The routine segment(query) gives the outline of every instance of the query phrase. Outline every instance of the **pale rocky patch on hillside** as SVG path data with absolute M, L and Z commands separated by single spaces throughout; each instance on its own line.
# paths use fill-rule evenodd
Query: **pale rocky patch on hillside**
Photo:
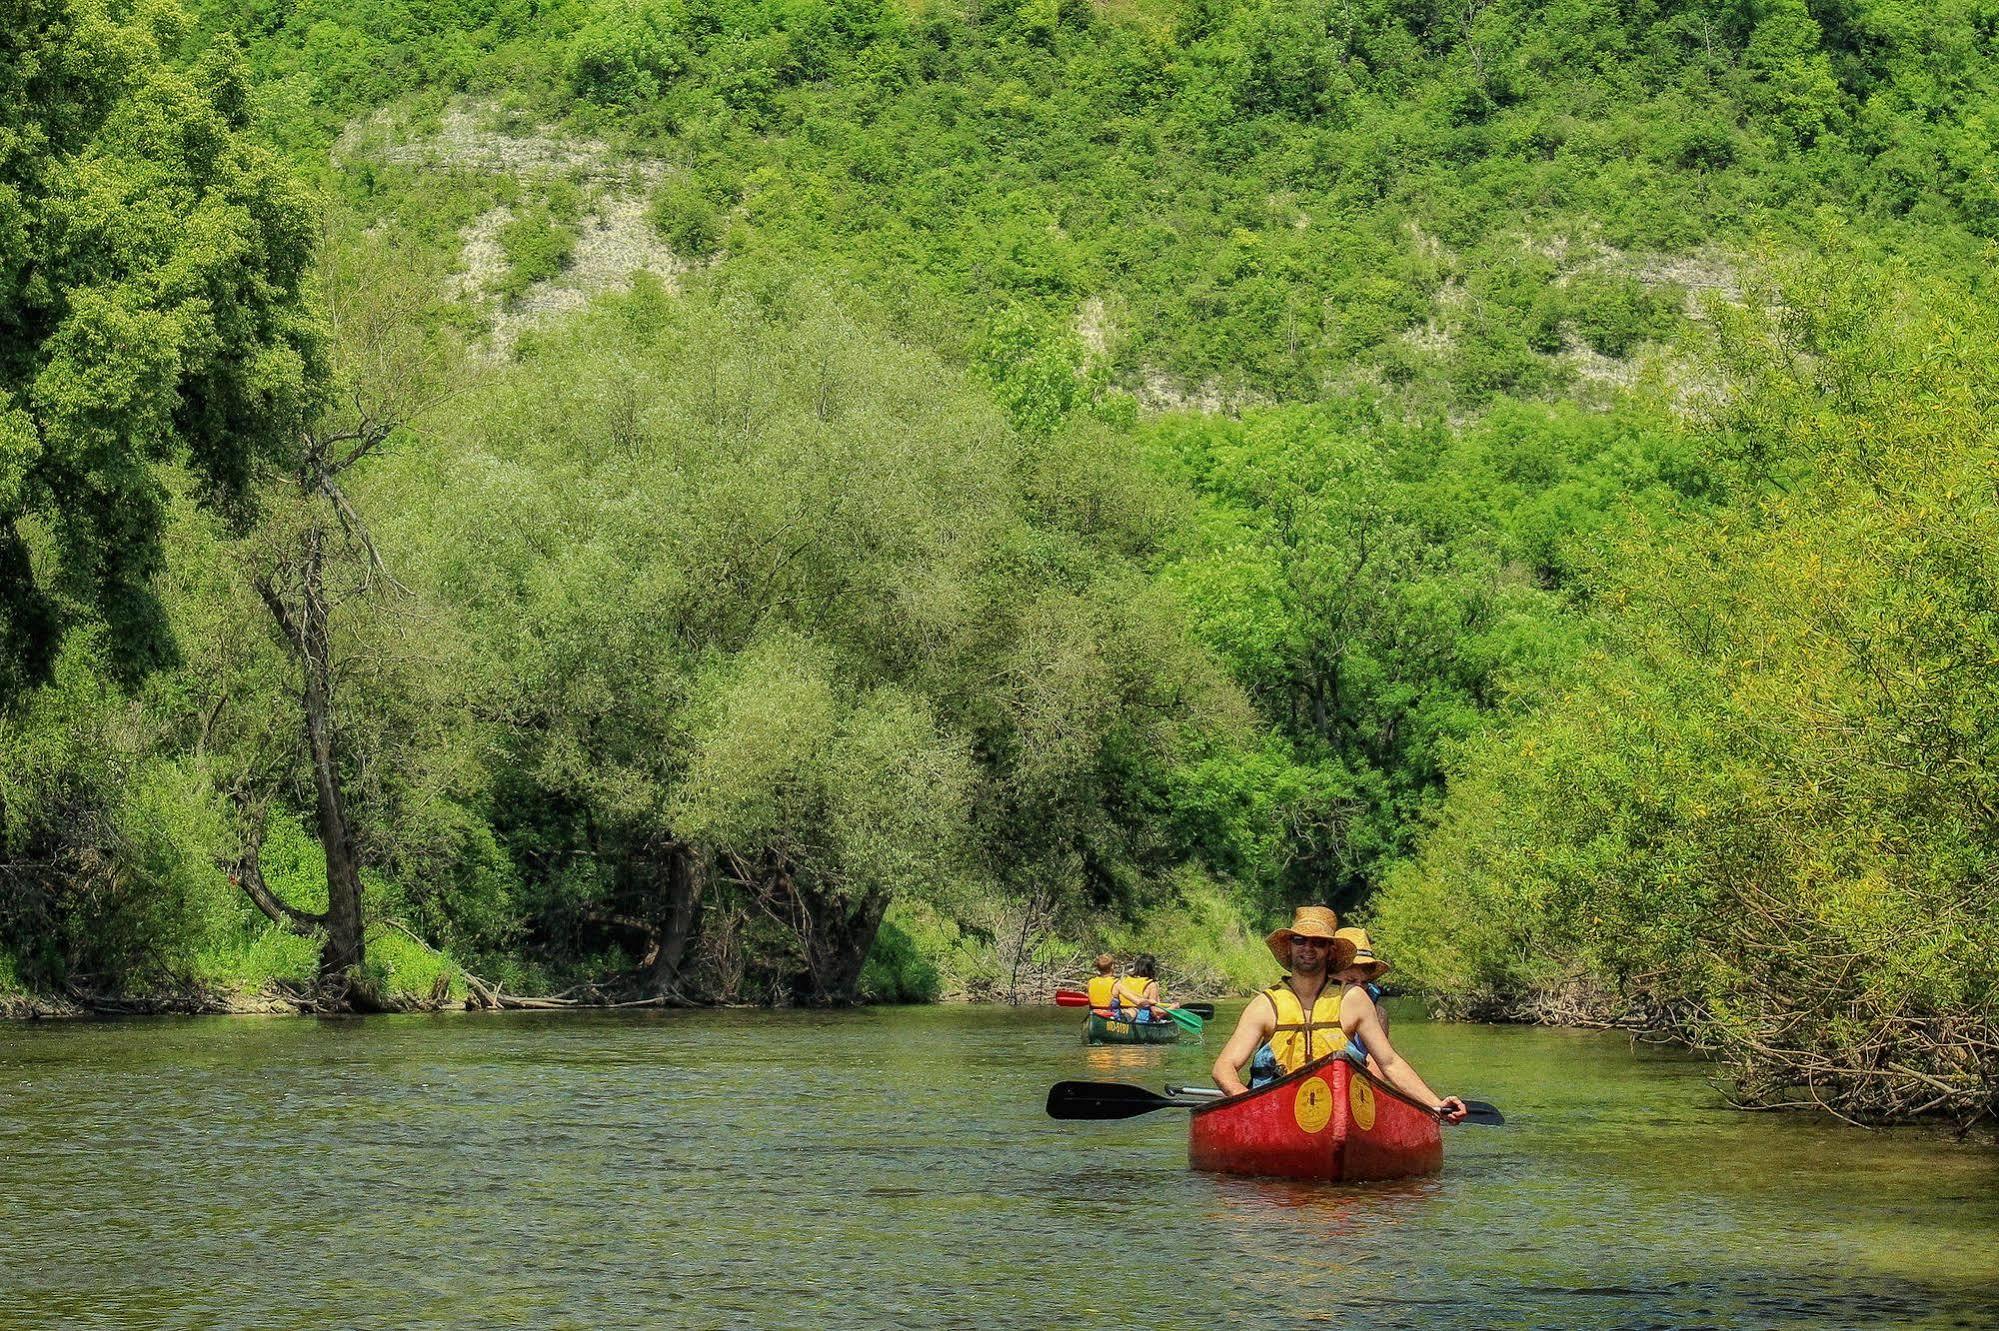
M 500 236 L 516 210 L 501 203 L 459 230 L 459 268 L 450 293 L 473 308 L 487 324 L 484 352 L 494 360 L 508 357 L 525 331 L 551 324 L 584 308 L 597 294 L 629 290 L 637 273 L 651 273 L 673 290 L 690 265 L 677 257 L 651 224 L 647 205 L 652 188 L 674 169 L 661 161 L 620 157 L 604 142 L 513 120 L 494 104 L 459 100 L 446 109 L 433 128 L 419 127 L 384 110 L 347 126 L 332 150 L 337 165 L 369 162 L 415 169 L 509 177 L 521 201 L 530 204 L 547 197 L 553 185 L 562 181 L 582 192 L 584 203 L 569 261 L 562 271 L 510 298 L 502 293 L 509 262 Z

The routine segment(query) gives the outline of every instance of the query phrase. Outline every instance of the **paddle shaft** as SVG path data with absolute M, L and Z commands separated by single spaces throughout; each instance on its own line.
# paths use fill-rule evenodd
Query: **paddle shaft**
M 1093 1006 L 1087 994 L 1079 991 L 1067 990 L 1057 990 L 1054 996 L 1055 1005 L 1074 1007 L 1086 1007 Z M 1179 1005 L 1177 1010 L 1189 1012 L 1205 1021 L 1213 1018 L 1215 1010 L 1213 1003 L 1197 1002 Z
M 1450 1122 L 1443 1113 L 1427 1106 L 1384 1082 L 1365 1070 L 1364 1066 L 1356 1064 L 1356 1073 L 1383 1093 L 1392 1096 L 1421 1111 L 1435 1115 L 1448 1126 Z M 1477 1123 L 1489 1126 L 1503 1125 L 1505 1121 L 1499 1110 L 1488 1102 L 1459 1099 L 1466 1107 L 1466 1115 L 1459 1123 Z
M 1046 1111 L 1052 1118 L 1078 1120 L 1103 1120 L 1128 1118 L 1168 1108 L 1193 1108 L 1225 1098 L 1218 1088 L 1167 1086 L 1165 1096 L 1128 1083 L 1067 1081 L 1052 1086 L 1048 1095 Z M 1461 1122 L 1498 1126 L 1505 1121 L 1497 1108 L 1484 1101 L 1466 1101 L 1468 1114 Z M 1441 1119 L 1442 1115 L 1427 1109 L 1390 1088 L 1380 1087 L 1385 1092 Z
M 1476 1100 L 1462 1100 L 1468 1113 L 1459 1123 L 1474 1123 L 1490 1126 L 1504 1125 L 1505 1119 L 1499 1110 L 1490 1103 Z M 1202 1102 L 1226 1098 L 1219 1088 L 1169 1085 L 1165 1087 L 1166 1094 L 1177 1102 L 1189 1099 Z M 1391 1087 L 1381 1086 L 1382 1090 L 1418 1109 L 1423 1109 L 1419 1102 L 1402 1095 Z M 1449 1122 L 1439 1111 L 1428 1110 L 1444 1121 Z

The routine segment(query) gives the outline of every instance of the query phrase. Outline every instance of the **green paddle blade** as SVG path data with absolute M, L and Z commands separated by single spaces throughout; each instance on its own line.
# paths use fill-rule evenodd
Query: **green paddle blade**
M 1184 1029 L 1196 1035 L 1201 1033 L 1205 1024 L 1200 1016 L 1184 1008 L 1172 1008 L 1166 1010 L 1169 1017 Z

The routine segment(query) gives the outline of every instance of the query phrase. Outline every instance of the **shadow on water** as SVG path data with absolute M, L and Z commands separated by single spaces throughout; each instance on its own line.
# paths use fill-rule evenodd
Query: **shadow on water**
M 1862 1133 L 1811 1120 L 1734 1114 L 1718 1105 L 1699 1064 L 1586 1033 L 1398 1022 L 1398 1041 L 1433 1082 L 1501 1103 L 1508 1127 L 1453 1129 L 1440 1177 L 1346 1189 L 1191 1174 L 1179 1110 L 1113 1123 L 1056 1123 L 1041 1112 L 1047 1085 L 1066 1078 L 1203 1083 L 1230 1014 L 1200 1044 L 1088 1048 L 1067 1011 L 936 1008 L 841 1013 L 671 1012 L 391 1018 L 361 1022 L 204 1020 L 0 1029 L 0 1325 L 134 1327 L 1158 1327 L 1999 1326 L 1999 1161 L 1991 1152 L 1916 1133 Z

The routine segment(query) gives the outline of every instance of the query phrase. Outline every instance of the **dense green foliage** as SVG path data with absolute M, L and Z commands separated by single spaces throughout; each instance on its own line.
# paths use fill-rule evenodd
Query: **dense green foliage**
M 1596 593 L 1592 649 L 1503 741 L 1469 750 L 1437 828 L 1375 905 L 1384 933 L 1403 942 L 1423 983 L 1475 1011 L 1591 996 L 1686 1034 L 1728 1059 L 1749 1099 L 1805 1098 L 1859 1117 L 1892 1117 L 1926 1107 L 1975 1114 L 1990 1107 L 1992 1002 L 1999 980 L 1999 909 L 1991 828 L 1999 761 L 1999 629 L 1993 597 L 1999 518 L 1992 487 L 1999 386 L 1989 352 L 1999 323 L 1953 291 L 1817 272 L 1789 285 L 1782 310 L 1743 314 L 1725 344 L 1726 391 L 1707 437 L 1745 478 L 1738 504 L 1670 533 L 1642 523 L 1618 541 L 1588 578 Z
M 1168 851 L 1154 823 L 1178 755 L 1227 741 L 1247 718 L 1229 685 L 1184 635 L 1173 607 L 1133 561 L 1157 540 L 1159 505 L 1130 469 L 1032 446 L 964 379 L 856 321 L 857 304 L 808 285 L 783 284 L 671 301 L 650 285 L 556 340 L 452 409 L 463 423 L 392 459 L 371 478 L 369 493 L 398 502 L 382 538 L 405 553 L 405 573 L 463 616 L 480 710 L 497 721 L 493 828 L 523 868 L 512 902 L 526 956 L 559 968 L 585 938 L 657 919 L 672 855 L 691 844 L 715 862 L 701 992 L 824 995 L 852 985 L 830 958 L 857 937 L 856 968 L 890 900 L 1037 889 L 1106 905 L 1132 902 Z
M 299 304 L 313 221 L 302 194 L 270 152 L 247 134 L 248 78 L 232 42 L 215 43 L 190 69 L 166 61 L 182 21 L 166 6 L 138 13 L 88 0 L 34 0 L 11 7 L 0 44 L 0 697 L 47 678 L 66 628 L 101 622 L 104 660 L 128 679 L 171 656 L 150 579 L 160 569 L 164 496 L 149 467 L 157 460 L 185 461 L 217 498 L 240 502 L 255 462 L 284 448 L 311 405 L 319 373 L 317 339 Z
M 1613 1012 L 1717 1049 L 1753 1100 L 1810 1093 L 1856 1115 L 1989 1105 L 1991 1026 L 1986 582 L 1999 84 L 1990 4 L 1685 3 L 1006 0 L 962 7 L 869 0 L 305 0 L 200 7 L 194 34 L 40 2 L 15 38 L 0 130 L 0 268 L 0 552 L 8 696 L 0 706 L 1 875 L 88 890 L 7 889 L 0 971 L 29 987 L 222 989 L 309 978 L 301 941 L 245 906 L 224 871 L 253 862 L 303 910 L 328 895 L 309 869 L 315 791 L 298 754 L 297 670 L 250 587 L 334 529 L 328 676 L 379 989 L 444 993 L 461 965 L 507 987 L 780 1001 L 1034 994 L 1090 944 L 1158 950 L 1178 982 L 1242 986 L 1265 974 L 1257 920 L 1306 898 L 1364 913 L 1410 977 L 1462 1010 Z M 275 484 L 286 430 L 374 441 L 342 487 Z M 310 220 L 252 133 L 320 188 L 323 355 L 302 296 Z M 110 34 L 89 61 L 53 39 L 72 14 Z M 1832 248 L 1839 277 L 1794 260 Z
M 1162 579 L 1187 603 L 1194 627 L 1258 703 L 1272 739 L 1261 748 L 1212 757 L 1189 786 L 1181 810 L 1193 842 L 1240 881 L 1271 887 L 1280 902 L 1318 897 L 1343 909 L 1361 898 L 1385 865 L 1404 854 L 1439 783 L 1444 749 L 1485 725 L 1515 682 L 1537 678 L 1573 649 L 1565 611 L 1574 549 L 1634 513 L 1667 514 L 1700 501 L 1712 482 L 1689 438 L 1635 410 L 1609 414 L 1511 403 L 1464 431 L 1400 426 L 1373 408 L 1350 405 L 1257 412 L 1237 422 L 1169 417 L 1141 431 L 1158 470 L 1196 495 L 1161 564 Z
M 1704 267 L 1654 261 L 1760 237 L 1809 242 L 1819 208 L 1856 212 L 1883 243 L 1983 282 L 1978 248 L 1999 215 L 1991 118 L 1999 101 L 1990 10 L 1971 0 L 1910 10 L 1887 0 L 1813 10 L 1800 3 L 1611 7 L 1582 0 L 1515 0 L 1457 5 L 1211 0 L 1124 7 L 1009 0 L 960 10 L 879 0 L 826 4 L 768 0 L 479 0 L 445 10 L 400 0 L 309 0 L 252 14 L 218 4 L 210 21 L 245 34 L 264 79 L 260 107 L 273 133 L 313 155 L 339 121 L 419 89 L 431 108 L 450 92 L 478 93 L 531 116 L 562 120 L 686 169 L 660 211 L 666 232 L 693 254 L 719 243 L 741 265 L 800 259 L 835 264 L 893 305 L 899 325 L 953 353 L 977 342 L 993 313 L 1020 305 L 1060 323 L 1097 300 L 1104 356 L 1123 384 L 1164 400 L 1312 398 L 1342 384 L 1415 384 L 1430 398 L 1482 405 L 1493 393 L 1552 394 L 1575 380 L 1577 347 L 1618 358 L 1668 326 L 1678 306 L 1669 280 L 1722 281 Z
M 171 740 L 129 712 L 120 691 L 175 656 L 176 644 L 160 594 L 170 509 L 196 495 L 240 517 L 255 466 L 289 447 L 324 382 L 318 331 L 301 303 L 313 222 L 303 194 L 272 153 L 246 132 L 247 77 L 233 44 L 219 42 L 188 68 L 167 59 L 182 25 L 172 9 L 36 1 L 11 7 L 0 41 L 0 754 L 0 949 L 20 949 L 42 963 L 12 968 L 32 981 L 69 967 L 123 972 L 162 934 L 204 942 L 237 908 L 200 853 L 217 823 Z

